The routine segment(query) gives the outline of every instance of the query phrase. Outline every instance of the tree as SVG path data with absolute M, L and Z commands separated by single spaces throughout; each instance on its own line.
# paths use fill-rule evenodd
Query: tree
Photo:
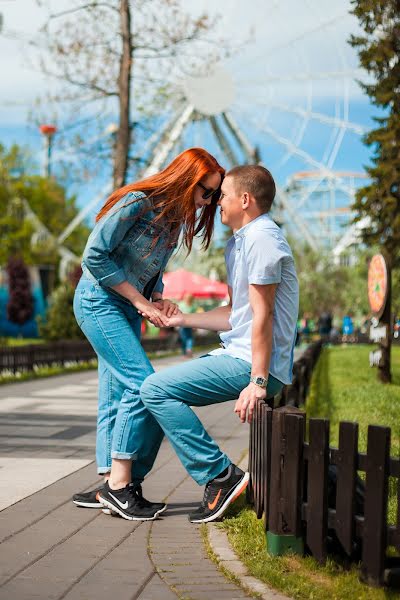
M 31 211 L 55 237 L 60 234 L 77 213 L 76 198 L 67 196 L 63 187 L 54 180 L 31 174 L 34 170 L 34 166 L 26 152 L 14 144 L 8 151 L 0 143 L 0 235 L 2 242 L 0 246 L 0 265 L 5 265 L 10 257 L 20 256 L 27 265 L 38 264 L 44 264 L 56 266 L 59 260 L 55 239 L 41 238 L 38 234 L 37 227 L 32 219 L 27 213 Z M 82 252 L 90 230 L 84 225 L 80 225 L 73 232 L 65 244 L 78 257 Z
M 184 11 L 180 0 L 87 0 L 71 0 L 69 9 L 56 12 L 51 11 L 52 0 L 47 0 L 48 16 L 39 41 L 41 68 L 45 74 L 63 83 L 60 91 L 49 98 L 63 113 L 68 102 L 71 106 L 71 117 L 66 119 L 63 126 L 69 140 L 73 138 L 75 150 L 79 150 L 84 157 L 86 167 L 93 171 L 93 156 L 97 157 L 104 174 L 104 160 L 113 155 L 113 183 L 115 189 L 124 184 L 130 166 L 135 166 L 140 157 L 132 156 L 129 151 L 135 141 L 133 132 L 140 134 L 139 123 L 134 123 L 132 118 L 144 120 L 145 115 L 151 115 L 154 130 L 159 126 L 159 114 L 165 112 L 168 83 L 173 79 L 200 69 L 221 57 L 223 50 L 216 40 L 206 38 L 214 26 L 205 13 L 195 18 Z M 116 126 L 113 132 L 113 143 L 104 134 L 105 128 L 114 122 Z
M 32 318 L 33 314 L 33 299 L 31 289 L 31 284 L 29 272 L 24 262 L 21 258 L 14 257 L 9 259 L 7 266 L 8 281 L 9 289 L 9 300 L 7 304 L 7 316 L 10 321 L 19 325 L 22 325 Z
M 356 221 L 368 216 L 369 224 L 363 232 L 364 241 L 369 245 L 376 244 L 381 248 L 390 269 L 400 264 L 400 80 L 400 0 L 352 0 L 353 9 L 352 13 L 358 18 L 365 35 L 351 36 L 350 44 L 358 49 L 360 64 L 372 78 L 372 83 L 360 83 L 374 104 L 383 110 L 383 116 L 375 117 L 378 127 L 365 135 L 365 143 L 373 148 L 373 165 L 366 168 L 371 180 L 370 184 L 358 190 L 353 208 L 357 211 Z M 383 383 L 391 381 L 390 358 L 390 342 L 387 348 L 382 347 L 382 364 L 378 371 L 379 377 Z M 387 301 L 389 316 L 391 300 L 390 294 Z M 391 326 L 389 317 L 389 339 L 391 339 Z

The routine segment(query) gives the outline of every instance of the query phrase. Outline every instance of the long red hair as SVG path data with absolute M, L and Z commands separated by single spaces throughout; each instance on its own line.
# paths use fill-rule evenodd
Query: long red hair
M 183 242 L 190 253 L 192 247 L 193 239 L 196 234 L 202 233 L 202 246 L 207 249 L 211 241 L 216 210 L 216 203 L 204 206 L 197 220 L 194 200 L 195 186 L 207 175 L 217 172 L 221 174 L 221 180 L 226 172 L 219 164 L 215 158 L 202 148 L 190 148 L 180 154 L 162 171 L 139 181 L 123 186 L 111 194 L 96 217 L 96 222 L 100 219 L 123 197 L 130 192 L 142 192 L 152 200 L 153 205 L 157 212 L 155 222 L 161 221 L 163 226 L 170 225 L 172 239 L 183 224 Z

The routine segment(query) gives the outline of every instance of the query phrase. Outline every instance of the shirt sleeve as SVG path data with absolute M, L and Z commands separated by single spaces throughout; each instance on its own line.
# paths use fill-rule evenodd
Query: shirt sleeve
M 230 244 L 225 250 L 225 260 L 227 279 L 227 285 L 232 288 L 232 247 Z
M 276 284 L 281 283 L 282 267 L 282 263 L 285 253 L 281 247 L 279 239 L 271 232 L 261 230 L 261 231 L 252 232 L 250 236 L 246 237 L 245 245 L 246 263 L 248 274 L 248 283 L 261 285 Z
M 118 266 L 111 256 L 112 251 L 116 248 L 136 221 L 140 215 L 147 207 L 146 196 L 141 193 L 128 193 L 104 216 L 96 223 L 95 227 L 89 237 L 83 255 L 83 262 L 92 274 L 101 285 L 109 287 L 117 285 L 126 280 L 124 269 Z

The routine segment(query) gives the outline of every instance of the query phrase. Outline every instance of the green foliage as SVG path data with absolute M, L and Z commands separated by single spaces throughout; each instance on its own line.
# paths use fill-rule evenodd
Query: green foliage
M 349 311 L 356 315 L 366 315 L 370 312 L 367 295 L 367 283 L 368 259 L 373 250 L 360 251 L 356 257 L 355 264 L 351 266 L 334 265 L 331 254 L 313 251 L 309 246 L 300 247 L 292 242 L 292 249 L 294 254 L 299 281 L 300 291 L 300 314 L 307 313 L 316 316 L 323 311 L 329 311 L 334 314 L 341 315 Z
M 9 257 L 17 255 L 21 256 L 26 264 L 47 264 L 56 265 L 59 259 L 55 240 L 48 239 L 41 239 L 37 235 L 37 226 L 32 218 L 27 215 L 27 210 L 31 210 L 54 237 L 60 234 L 78 212 L 75 197 L 67 197 L 64 188 L 53 179 L 31 174 L 34 170 L 34 166 L 26 152 L 14 144 L 8 151 L 0 143 L 0 235 L 2 242 L 0 249 L 0 265 L 5 265 Z M 82 252 L 90 230 L 84 225 L 79 225 L 68 239 L 65 244 L 71 251 L 79 256 Z
M 46 321 L 38 317 L 40 335 L 47 341 L 51 341 L 67 339 L 84 339 L 84 336 L 77 323 L 73 311 L 73 300 L 75 288 L 70 282 L 65 282 L 55 289 L 51 295 L 48 309 L 46 315 Z
M 365 136 L 365 143 L 373 148 L 373 165 L 366 169 L 372 179 L 370 184 L 358 190 L 354 207 L 357 213 L 356 221 L 366 217 L 370 217 L 370 226 L 363 231 L 364 240 L 369 244 L 377 244 L 384 249 L 393 266 L 400 265 L 400 89 L 400 0 L 352 0 L 353 14 L 358 18 L 365 35 L 350 36 L 350 44 L 358 49 L 360 64 L 372 78 L 371 83 L 361 85 L 374 104 L 383 109 L 384 115 L 375 119 L 379 126 Z

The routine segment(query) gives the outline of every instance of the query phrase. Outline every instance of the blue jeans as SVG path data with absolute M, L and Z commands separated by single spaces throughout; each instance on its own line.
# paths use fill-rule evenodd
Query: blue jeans
M 99 376 L 96 457 L 98 473 L 110 472 L 112 458 L 134 460 L 132 469 L 133 481 L 141 482 L 152 467 L 163 438 L 163 432 L 157 422 L 141 401 L 139 393 L 140 387 L 146 377 L 154 372 L 140 342 L 141 317 L 132 305 L 89 279 L 82 277 L 76 289 L 74 299 L 74 314 L 80 327 L 98 356 L 98 370 Z
M 158 421 L 175 450 L 183 465 L 191 476 L 199 485 L 203 485 L 219 475 L 231 462 L 205 430 L 202 424 L 190 406 L 205 406 L 216 403 L 235 400 L 239 397 L 241 391 L 249 384 L 251 365 L 246 361 L 225 355 L 207 355 L 183 364 L 162 370 L 149 376 L 142 385 L 140 392 L 143 403 Z M 283 383 L 269 375 L 267 397 L 275 396 L 282 388 Z

